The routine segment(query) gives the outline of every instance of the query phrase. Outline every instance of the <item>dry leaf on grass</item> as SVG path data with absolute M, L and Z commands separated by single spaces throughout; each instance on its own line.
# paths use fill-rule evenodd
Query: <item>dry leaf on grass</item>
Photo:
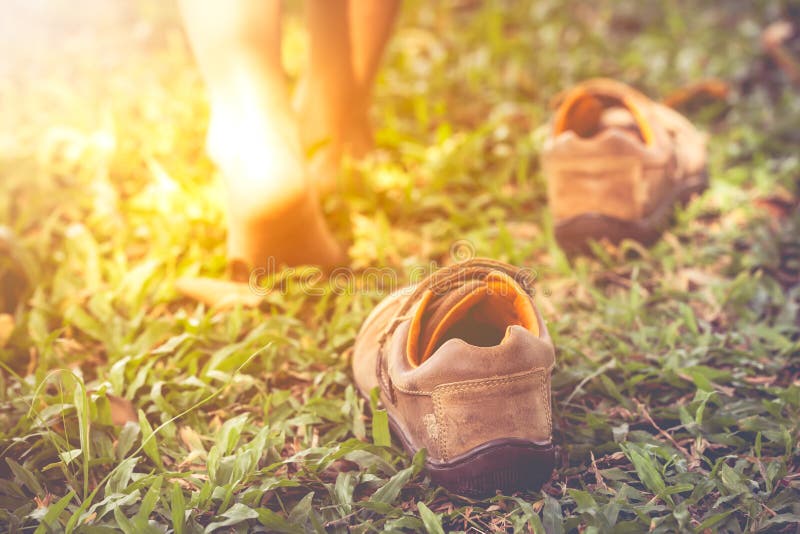
M 4 347 L 10 338 L 15 326 L 15 322 L 12 315 L 3 313 L 4 314 L 0 314 L 0 348 Z
M 138 417 L 131 401 L 111 394 L 106 394 L 110 404 L 112 423 L 116 426 L 123 426 L 128 422 L 138 422 Z
M 190 452 L 195 451 L 201 451 L 205 454 L 205 449 L 202 444 L 201 436 L 194 430 L 187 426 L 182 426 L 179 430 L 178 434 L 181 441 L 187 448 Z
M 262 297 L 252 291 L 249 285 L 244 283 L 207 278 L 181 278 L 176 281 L 176 289 L 184 295 L 216 309 L 225 309 L 237 306 L 250 307 L 256 307 L 262 302 Z
M 713 78 L 700 81 L 677 89 L 666 96 L 663 100 L 664 104 L 675 109 L 684 109 L 692 105 L 710 103 L 714 101 L 726 101 L 730 93 L 730 88 L 727 82 Z

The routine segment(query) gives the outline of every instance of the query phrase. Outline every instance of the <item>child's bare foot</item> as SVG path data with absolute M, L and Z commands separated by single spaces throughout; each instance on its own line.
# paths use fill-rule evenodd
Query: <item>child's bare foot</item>
M 291 109 L 281 58 L 281 2 L 186 0 L 180 2 L 188 36 L 210 95 L 212 114 L 208 140 L 209 153 L 227 179 L 229 224 L 228 247 L 230 263 L 257 267 L 272 264 L 311 264 L 331 266 L 345 259 L 326 225 L 317 200 L 318 184 L 328 189 L 335 183 L 342 155 L 361 156 L 371 148 L 372 139 L 367 118 L 370 88 L 400 1 L 307 2 L 307 20 L 310 36 L 309 75 L 304 94 L 299 98 L 302 135 Z M 304 155 L 305 147 L 329 140 L 316 156 L 314 178 L 309 174 Z
M 357 99 L 347 108 L 333 109 L 330 103 L 330 98 L 325 99 L 324 88 L 320 83 L 307 78 L 300 81 L 294 95 L 293 104 L 299 119 L 300 136 L 305 154 L 309 155 L 308 164 L 309 174 L 317 185 L 319 193 L 323 195 L 336 189 L 341 163 L 344 157 L 361 158 L 371 151 L 374 145 L 372 130 L 369 121 L 366 106 Z
M 300 121 L 300 133 L 305 151 L 312 152 L 311 165 L 313 178 L 320 186 L 321 192 L 335 188 L 342 157 L 361 158 L 373 148 L 373 138 L 368 117 L 373 82 L 399 7 L 399 0 L 351 0 L 347 2 L 324 1 L 306 2 L 306 18 L 310 39 L 308 69 L 298 87 L 294 102 Z
M 258 90 L 260 82 L 251 80 L 241 86 L 248 89 L 237 91 L 235 98 L 212 99 L 212 114 L 208 137 L 208 151 L 223 173 L 228 193 L 228 252 L 230 261 L 240 261 L 251 267 L 266 266 L 271 256 L 275 265 L 313 264 L 328 267 L 344 261 L 344 255 L 328 229 L 319 205 L 314 185 L 308 177 L 302 156 L 296 122 L 294 117 L 268 87 Z

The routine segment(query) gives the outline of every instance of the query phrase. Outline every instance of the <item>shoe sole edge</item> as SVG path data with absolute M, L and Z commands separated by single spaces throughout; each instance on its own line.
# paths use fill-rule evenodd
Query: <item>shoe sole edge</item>
M 537 489 L 550 478 L 555 466 L 555 448 L 551 443 L 541 444 L 517 438 L 504 438 L 485 443 L 448 462 L 426 461 L 426 466 L 433 482 L 461 495 L 476 497 L 492 496 L 497 489 L 507 494 L 526 489 Z
M 551 443 L 538 443 L 519 438 L 501 438 L 484 443 L 446 462 L 426 459 L 425 466 L 433 482 L 451 492 L 471 497 L 483 497 L 492 495 L 498 490 L 506 494 L 526 489 L 537 489 L 550 478 L 555 468 L 556 456 L 556 447 Z M 388 421 L 392 434 L 398 438 L 407 454 L 413 457 L 417 450 L 408 441 L 402 429 L 396 422 L 392 414 L 387 411 Z
M 675 189 L 672 195 L 665 198 L 649 216 L 638 220 L 630 221 L 598 213 L 588 213 L 577 215 L 556 223 L 554 233 L 559 246 L 568 254 L 590 252 L 589 241 L 607 240 L 614 244 L 618 244 L 626 239 L 632 239 L 649 246 L 658 239 L 669 222 L 674 212 L 674 208 L 677 203 L 684 205 L 695 195 L 705 190 L 708 185 L 707 173 L 703 172 L 688 181 L 686 186 Z

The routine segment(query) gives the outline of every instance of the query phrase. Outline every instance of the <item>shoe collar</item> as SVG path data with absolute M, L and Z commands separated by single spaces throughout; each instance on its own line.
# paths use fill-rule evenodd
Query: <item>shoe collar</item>
M 653 102 L 643 94 L 629 86 L 614 80 L 603 78 L 597 78 L 582 82 L 573 88 L 558 95 L 553 103 L 556 110 L 553 120 L 552 132 L 554 137 L 566 132 L 574 125 L 596 122 L 600 114 L 612 104 L 618 105 L 630 112 L 645 145 L 650 147 L 665 141 L 665 135 L 652 111 Z
M 390 321 L 378 340 L 377 377 L 382 389 L 389 394 L 390 399 L 394 404 L 395 396 L 390 377 L 386 371 L 387 343 L 402 322 L 417 319 L 418 334 L 422 334 L 423 315 L 438 297 L 452 293 L 455 289 L 464 288 L 462 298 L 476 299 L 476 289 L 479 285 L 510 289 L 516 303 L 517 297 L 523 297 L 532 308 L 528 309 L 521 301 L 519 307 L 526 328 L 543 337 L 548 337 L 543 322 L 533 308 L 530 300 L 534 294 L 532 274 L 527 270 L 494 260 L 482 258 L 475 258 L 440 269 L 417 284 Z M 423 355 L 429 358 L 428 345 L 436 346 L 436 327 L 427 335 Z M 414 351 L 415 364 L 419 364 L 420 337 L 416 336 L 416 346 L 411 347 Z M 466 303 L 454 308 L 463 310 Z M 534 313 L 531 321 L 529 312 Z

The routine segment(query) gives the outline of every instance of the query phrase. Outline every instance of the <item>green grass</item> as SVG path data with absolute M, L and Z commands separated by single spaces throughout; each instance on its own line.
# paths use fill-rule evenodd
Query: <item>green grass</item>
M 352 268 L 392 267 L 404 282 L 416 266 L 448 262 L 451 243 L 467 239 L 476 253 L 532 268 L 538 273 L 539 301 L 558 348 L 553 380 L 555 427 L 561 458 L 556 474 L 541 491 L 472 502 L 431 485 L 417 459 L 386 443 L 385 429 L 354 392 L 347 362 L 357 328 L 382 295 L 373 287 L 338 296 L 322 281 L 322 296 L 305 296 L 296 278 L 266 297 L 261 308 L 212 311 L 179 296 L 173 286 L 178 276 L 223 276 L 225 231 L 218 179 L 202 148 L 208 110 L 201 83 L 173 10 L 151 0 L 121 10 L 60 8 L 58 32 L 24 31 L 31 22 L 20 16 L 19 62 L 0 85 L 0 306 L 0 531 L 144 532 L 261 531 L 375 531 L 380 530 L 569 532 L 720 531 L 797 532 L 800 517 L 800 217 L 796 208 L 800 99 L 780 73 L 766 63 L 759 50 L 759 29 L 779 15 L 781 6 L 766 2 L 532 2 L 407 2 L 379 79 L 373 113 L 379 147 L 373 157 L 351 169 L 342 192 L 324 200 L 333 227 L 350 245 Z M 650 249 L 629 245 L 568 263 L 553 242 L 538 159 L 550 99 L 565 87 L 594 74 L 620 78 L 657 97 L 704 77 L 721 77 L 732 85 L 730 102 L 702 107 L 689 116 L 710 133 L 710 190 L 677 215 L 675 225 Z M 113 425 L 107 393 L 131 400 L 140 422 Z M 302 52 L 305 46 L 295 5 L 287 20 L 286 49 Z M 292 77 L 298 69 L 294 52 L 288 59 Z

